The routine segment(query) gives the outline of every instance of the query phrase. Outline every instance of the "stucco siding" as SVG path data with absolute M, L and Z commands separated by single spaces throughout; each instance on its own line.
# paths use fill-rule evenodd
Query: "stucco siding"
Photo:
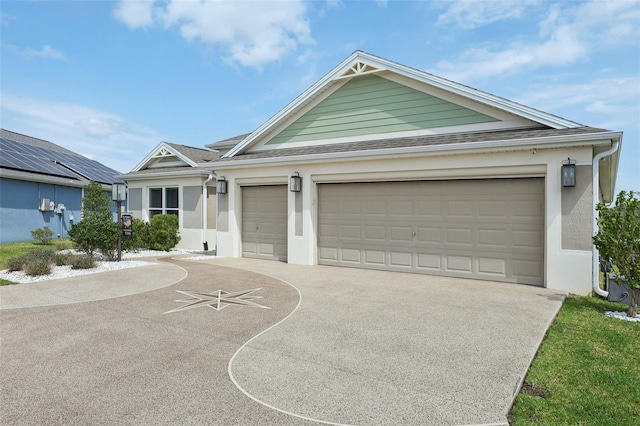
M 591 166 L 576 166 L 576 186 L 572 187 L 562 188 L 562 204 L 561 208 L 562 214 L 562 249 L 590 251 L 592 249 L 591 226 L 593 218 L 592 187 L 592 170 Z
M 323 139 L 395 132 L 498 121 L 494 118 L 378 76 L 368 75 L 351 80 L 297 120 L 268 142 L 267 145 Z
M 128 192 L 129 201 L 128 208 L 129 211 L 135 219 L 144 219 L 143 213 L 142 202 L 142 188 L 130 188 Z
M 31 230 L 47 226 L 54 232 L 54 237 L 66 237 L 73 221 L 80 221 L 81 209 L 82 188 L 79 188 L 1 178 L 0 183 L 0 243 L 27 241 L 32 240 Z M 65 211 L 58 213 L 51 211 L 44 212 L 39 210 L 40 198 L 47 198 L 57 206 L 61 204 L 65 204 Z
M 202 187 L 198 186 L 185 186 L 183 189 L 183 228 L 190 229 L 202 229 L 202 208 L 201 199 Z

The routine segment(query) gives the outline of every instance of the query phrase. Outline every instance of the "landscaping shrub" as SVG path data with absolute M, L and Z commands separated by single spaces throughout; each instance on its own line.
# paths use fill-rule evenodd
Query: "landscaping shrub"
M 63 242 L 58 242 L 56 245 L 56 250 L 61 251 L 67 250 L 68 248 L 68 246 L 66 242 L 62 241 Z
M 123 250 L 128 251 L 135 251 L 146 248 L 150 248 L 149 235 L 150 232 L 148 223 L 142 220 L 134 218 L 132 221 L 132 237 L 122 237 L 122 246 Z
M 33 259 L 26 263 L 24 267 L 24 271 L 26 275 L 31 276 L 36 276 L 49 275 L 51 272 L 51 265 L 48 261 L 41 259 Z
M 12 272 L 21 271 L 25 263 L 25 257 L 26 256 L 23 255 L 19 256 L 15 256 L 11 257 L 6 260 L 6 267 L 9 272 Z
M 167 214 L 159 214 L 152 217 L 149 228 L 150 246 L 149 248 L 156 250 L 168 251 L 176 245 L 180 240 L 180 236 L 178 235 L 179 227 L 179 221 L 178 216 Z
M 71 254 L 64 252 L 58 252 L 54 254 L 53 261 L 54 262 L 56 266 L 61 266 L 68 265 L 71 257 Z
M 90 269 L 96 267 L 96 260 L 94 256 L 90 254 L 80 254 L 78 255 L 73 255 L 69 257 L 68 264 L 70 264 L 73 269 Z
M 69 237 L 79 250 L 89 254 L 99 251 L 110 259 L 114 259 L 117 250 L 118 232 L 119 232 L 117 224 L 113 220 L 113 216 L 109 207 L 110 202 L 102 190 L 101 184 L 91 181 L 85 191 L 85 197 L 83 197 L 83 217 L 81 221 L 73 225 L 69 231 Z
M 37 248 L 31 250 L 23 256 L 25 257 L 25 264 L 32 262 L 32 261 L 41 260 L 48 263 L 52 263 L 55 255 L 55 251 L 51 249 L 47 248 Z
M 38 228 L 32 231 L 31 232 L 32 238 L 36 240 L 39 244 L 46 245 L 50 244 L 53 237 L 54 233 L 49 227 L 44 227 L 42 228 Z

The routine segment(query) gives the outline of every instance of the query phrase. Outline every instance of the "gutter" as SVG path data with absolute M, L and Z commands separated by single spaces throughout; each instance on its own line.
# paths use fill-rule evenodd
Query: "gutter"
M 209 173 L 207 179 L 203 182 L 202 186 L 203 192 L 203 202 L 202 204 L 203 208 L 202 215 L 203 213 L 202 220 L 203 227 L 202 232 L 202 239 L 204 251 L 208 251 L 207 231 L 208 229 L 208 200 L 207 185 L 214 177 L 214 173 Z
M 598 154 L 593 158 L 592 169 L 593 174 L 592 187 L 592 193 L 594 209 L 592 235 L 595 236 L 598 231 L 597 218 L 598 220 L 596 207 L 599 200 L 599 163 L 601 159 L 612 155 L 619 149 L 620 141 L 619 139 L 612 142 L 612 147 L 608 150 Z M 599 252 L 595 245 L 593 245 L 592 272 L 592 287 L 594 292 L 599 295 L 606 298 L 608 297 L 609 292 L 601 289 L 599 285 Z

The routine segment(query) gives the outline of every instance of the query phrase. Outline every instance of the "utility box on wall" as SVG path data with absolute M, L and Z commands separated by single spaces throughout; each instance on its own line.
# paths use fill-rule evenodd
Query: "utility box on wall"
M 49 199 L 45 198 L 41 198 L 40 201 L 39 211 L 46 212 L 51 210 L 50 205 L 51 204 Z

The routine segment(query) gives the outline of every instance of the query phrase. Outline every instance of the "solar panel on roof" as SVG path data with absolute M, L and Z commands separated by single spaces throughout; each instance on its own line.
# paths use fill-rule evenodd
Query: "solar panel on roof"
M 118 172 L 105 166 L 98 162 L 82 156 L 35 146 L 24 143 L 3 138 L 0 138 L 0 167 L 3 167 L 65 177 L 78 178 L 78 175 L 97 182 L 110 184 L 116 181 Z

